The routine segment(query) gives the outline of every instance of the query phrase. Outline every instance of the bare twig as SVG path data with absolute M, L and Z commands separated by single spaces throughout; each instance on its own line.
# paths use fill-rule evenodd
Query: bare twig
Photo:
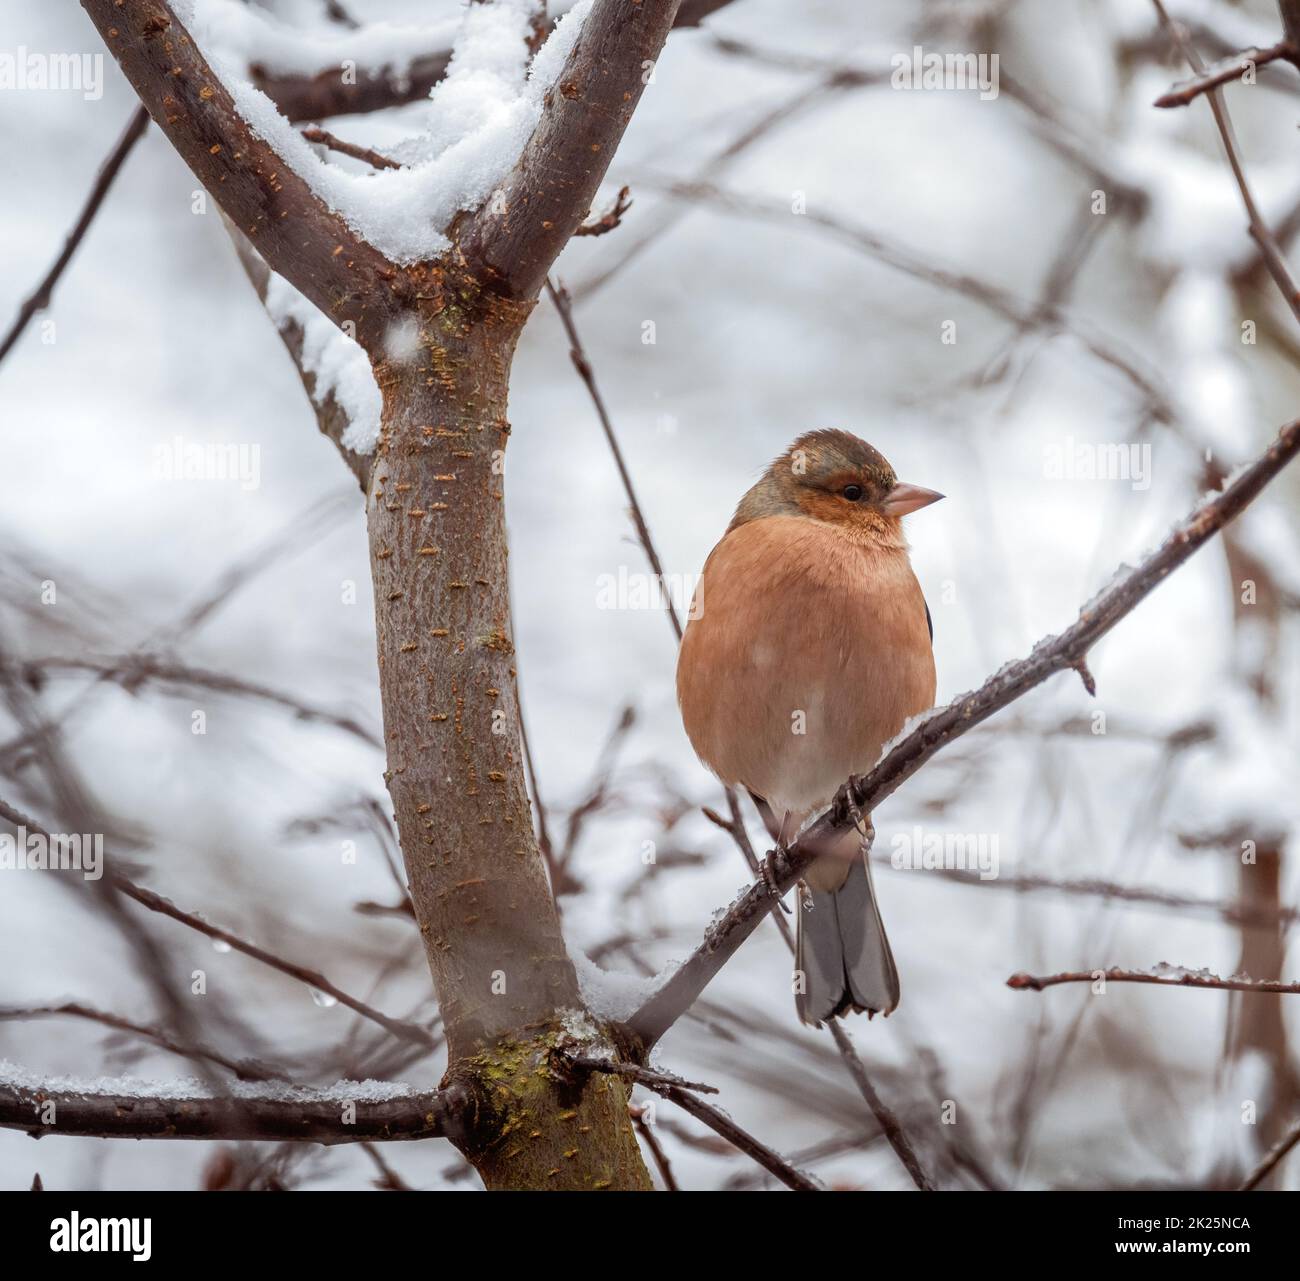
M 55 287 L 83 239 L 118 173 L 135 144 L 145 131 L 149 120 L 148 112 L 141 106 L 135 110 L 118 140 L 102 164 L 89 194 L 73 227 L 67 236 L 62 250 L 36 289 L 22 304 L 12 325 L 0 342 L 0 362 L 4 359 L 18 339 L 27 323 L 35 313 L 48 307 Z
M 1118 968 L 1065 972 L 1045 976 L 1017 973 L 1006 980 L 1007 986 L 1016 990 L 1040 991 L 1056 985 L 1075 983 L 1130 983 L 1172 987 L 1188 987 L 1217 990 L 1282 994 L 1300 994 L 1300 982 L 1291 983 L 1272 980 L 1257 980 L 1246 978 L 1223 978 L 1201 971 L 1190 971 L 1171 968 L 1167 971 L 1137 971 Z
M 564 1055 L 566 1063 L 584 1070 L 614 1074 L 639 1084 L 682 1107 L 794 1190 L 816 1191 L 820 1188 L 809 1176 L 798 1170 L 772 1149 L 742 1129 L 723 1112 L 705 1103 L 698 1097 L 699 1093 L 718 1093 L 714 1087 L 684 1080 L 672 1074 L 631 1063 L 575 1053 Z
M 1264 262 L 1296 318 L 1300 321 L 1300 290 L 1277 240 L 1261 216 L 1247 180 L 1229 115 L 1218 88 L 1210 87 L 1205 91 L 1235 180 L 1247 214 L 1250 235 L 1258 245 Z M 1179 26 L 1170 19 L 1161 0 L 1152 0 L 1163 25 L 1194 71 L 1200 74 L 1205 70 L 1203 62 Z
M 820 210 L 810 209 L 795 217 L 787 204 L 757 199 L 721 187 L 710 181 L 663 181 L 652 174 L 637 173 L 637 184 L 660 189 L 675 198 L 710 205 L 726 212 L 795 229 L 811 229 L 847 245 L 911 277 L 960 294 L 1023 329 L 1036 328 L 1066 334 L 1076 339 L 1090 354 L 1122 375 L 1136 390 L 1159 421 L 1173 421 L 1176 416 L 1171 395 L 1137 354 L 1062 306 L 1026 300 L 997 284 L 960 270 L 938 266 L 931 256 Z
M 649 1150 L 653 1160 L 667 1191 L 675 1192 L 680 1190 L 673 1172 L 669 1159 L 652 1126 L 646 1119 L 646 1108 L 635 1104 L 629 1104 L 629 1112 L 639 1135 Z
M 663 1093 L 668 1098 L 750 1157 L 789 1188 L 798 1191 L 821 1191 L 819 1184 L 802 1171 L 797 1169 L 772 1149 L 745 1131 L 724 1113 L 688 1091 L 673 1087 Z
M 167 660 L 148 653 L 130 653 L 106 658 L 51 657 L 25 660 L 22 664 L 23 671 L 37 677 L 52 672 L 86 672 L 114 682 L 133 694 L 142 684 L 150 681 L 203 689 L 239 697 L 253 698 L 288 710 L 301 720 L 329 724 L 372 746 L 382 748 L 382 738 L 353 719 L 312 705 L 290 695 L 229 674 Z
M 1246 1192 L 1255 1190 L 1273 1171 L 1280 1163 L 1300 1142 L 1300 1122 L 1297 1122 L 1288 1133 L 1283 1136 L 1265 1156 L 1240 1186 L 1239 1191 Z
M 65 1002 L 57 1005 L 19 1007 L 15 1006 L 0 1007 L 0 1022 L 37 1019 L 62 1016 L 78 1018 L 97 1023 L 112 1029 L 142 1038 L 173 1054 L 192 1059 L 203 1059 L 226 1068 L 242 1080 L 251 1081 L 278 1079 L 290 1079 L 283 1070 L 253 1060 L 234 1060 L 205 1046 L 182 1044 L 162 1028 L 139 1023 L 75 1002 Z
M 858 1090 L 866 1101 L 882 1132 L 919 1190 L 935 1192 L 936 1186 L 921 1164 L 909 1137 L 895 1113 L 883 1102 L 867 1075 L 865 1068 L 840 1020 L 836 1018 L 830 1020 L 827 1026 L 844 1063 L 848 1066 Z
M 619 191 L 612 206 L 605 214 L 598 218 L 580 225 L 574 232 L 575 236 L 593 237 L 603 235 L 621 225 L 622 219 L 633 203 L 629 197 L 629 187 L 625 185 Z
M 651 1069 L 635 1063 L 579 1054 L 570 1054 L 565 1056 L 567 1062 L 585 1070 L 620 1076 L 667 1096 L 667 1090 L 681 1089 L 710 1094 L 720 1093 L 717 1088 L 703 1083 L 690 1081 L 660 1069 Z
M 1294 61 L 1296 54 L 1289 41 L 1283 40 L 1268 48 L 1252 47 L 1199 69 L 1197 75 L 1174 85 L 1170 90 L 1156 99 L 1153 105 L 1159 108 L 1173 108 L 1187 105 L 1201 95 L 1240 78 L 1251 65 L 1262 66 L 1278 59 Z
M 362 1144 L 362 1149 L 375 1165 L 379 1175 L 374 1185 L 380 1190 L 395 1191 L 410 1191 L 411 1189 L 387 1161 L 377 1146 L 372 1142 L 368 1141 Z
M 402 167 L 400 163 L 372 149 L 345 141 L 334 134 L 317 126 L 311 126 L 303 129 L 302 135 L 307 141 L 325 146 L 329 149 L 362 161 L 377 169 L 397 169 Z
M 401 1039 L 432 1047 L 438 1043 L 428 1030 L 406 1021 L 393 1018 L 346 993 L 317 972 L 289 961 L 252 944 L 181 909 L 167 899 L 139 885 L 120 873 L 108 872 L 104 879 L 113 889 L 151 911 L 164 915 L 300 981 L 331 997 L 355 1012 L 379 1024 Z M 52 840 L 48 832 L 42 825 L 4 801 L 0 799 L 0 818 Z
M 180 909 L 169 900 L 120 875 L 112 875 L 111 880 L 120 892 L 149 910 L 166 916 L 215 940 L 226 943 L 233 949 L 306 984 L 366 1018 L 382 1026 L 400 1039 L 433 1048 L 439 1042 L 426 1028 L 388 1015 L 361 1001 L 331 982 L 321 973 L 287 960 L 244 940 L 228 931 L 210 924 L 194 914 Z
M 571 361 L 587 388 L 612 454 L 628 499 L 637 534 L 656 578 L 661 585 L 664 581 L 663 571 L 629 472 L 591 366 L 573 320 L 571 299 L 563 284 L 557 286 L 548 278 L 545 283 L 546 290 L 559 315 L 569 341 Z M 684 631 L 672 598 L 664 592 L 665 607 L 676 638 L 680 642 Z

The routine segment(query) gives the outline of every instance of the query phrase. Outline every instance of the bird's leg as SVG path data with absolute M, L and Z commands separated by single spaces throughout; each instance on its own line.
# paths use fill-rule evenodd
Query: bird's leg
M 864 814 L 850 795 L 849 804 L 850 815 L 861 837 L 860 855 L 865 859 L 869 857 L 876 835 L 873 821 L 870 814 Z
M 788 852 L 793 816 L 787 811 L 773 835 L 776 845 L 759 864 L 760 877 L 770 897 L 776 898 L 783 911 L 789 914 L 790 910 L 786 904 L 772 868 L 772 857 L 779 852 L 784 855 Z
M 778 853 L 787 854 L 786 848 L 778 846 L 759 862 L 760 879 L 766 888 L 769 896 L 774 897 L 781 908 L 787 915 L 791 914 L 791 910 L 786 904 L 772 868 L 771 861 L 772 857 Z

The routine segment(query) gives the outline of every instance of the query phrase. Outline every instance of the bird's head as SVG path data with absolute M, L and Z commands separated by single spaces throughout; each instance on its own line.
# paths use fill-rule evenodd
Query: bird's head
M 826 429 L 803 433 L 769 467 L 760 481 L 742 498 L 730 528 L 761 517 L 779 515 L 802 516 L 843 527 L 864 537 L 900 541 L 900 517 L 939 500 L 943 494 L 898 480 L 888 461 L 868 443 L 844 430 Z

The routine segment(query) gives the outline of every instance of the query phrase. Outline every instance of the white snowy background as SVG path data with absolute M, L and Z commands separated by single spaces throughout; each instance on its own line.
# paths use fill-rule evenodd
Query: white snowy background
M 1206 451 L 1227 470 L 1259 451 L 1300 402 L 1295 323 L 1256 258 L 1205 102 L 1162 114 L 1150 102 L 1183 74 L 1144 0 L 934 3 L 736 0 L 696 31 L 675 31 L 608 176 L 607 197 L 628 182 L 635 204 L 616 232 L 572 243 L 558 264 L 668 574 L 696 574 L 744 489 L 799 431 L 839 425 L 870 439 L 906 478 L 949 495 L 908 522 L 915 564 L 932 606 L 941 703 L 1067 624 L 1120 563 L 1141 557 L 1200 494 Z M 119 656 L 138 647 L 272 688 L 380 731 L 363 505 L 238 263 L 214 207 L 194 213 L 195 180 L 153 127 L 132 154 L 53 300 L 0 367 L 0 646 L 9 661 Z M 1263 1141 L 1241 1108 L 1296 1107 L 1289 1055 L 1224 1057 L 1226 1027 L 1243 1001 L 1279 1001 L 1293 1035 L 1300 999 L 1122 986 L 1012 992 L 1009 974 L 1168 963 L 1228 974 L 1239 964 L 1241 931 L 1210 912 L 952 881 L 884 867 L 876 876 L 904 990 L 896 1015 L 850 1028 L 878 1088 L 936 1163 L 957 1135 L 1005 1187 L 1190 1186 L 1254 1163 Z M 911 827 L 997 838 L 1002 878 L 1101 879 L 1213 902 L 1238 898 L 1237 846 L 1179 839 L 1245 829 L 1288 835 L 1280 901 L 1296 902 L 1298 472 L 1270 488 L 1242 532 L 1290 593 L 1269 709 L 1248 688 L 1250 628 L 1236 629 L 1223 546 L 1211 544 L 1092 654 L 1098 699 L 1062 675 L 930 764 L 875 815 L 881 851 Z M 561 901 L 575 954 L 630 934 L 601 964 L 632 976 L 685 956 L 748 876 L 731 843 L 698 813 L 721 795 L 684 740 L 673 698 L 673 638 L 658 611 L 597 609 L 599 576 L 645 570 L 614 467 L 553 310 L 541 301 L 514 364 L 507 491 L 520 678 L 541 795 L 560 833 L 625 705 L 636 707 L 603 808 L 584 825 L 572 870 L 585 889 Z M 396 895 L 382 848 L 366 828 L 301 826 L 384 793 L 380 750 L 265 702 L 53 670 L 36 697 L 96 801 L 132 836 L 139 880 L 401 1017 L 433 1015 L 424 956 L 409 920 L 353 910 Z M 707 992 L 707 1022 L 683 1020 L 657 1051 L 665 1067 L 712 1082 L 740 1123 L 838 1187 L 909 1187 L 824 1035 L 796 1024 L 784 945 L 764 926 Z M 136 97 L 107 57 L 103 94 L 0 90 L 0 322 L 17 309 L 57 251 Z M 47 874 L 0 872 L 0 1007 L 77 1001 L 149 1021 L 152 996 L 115 934 Z M 182 979 L 205 970 L 209 996 L 192 998 L 215 1042 L 297 1064 L 313 1084 L 358 1020 L 295 982 L 159 917 L 147 917 Z M 213 1145 L 29 1137 L 0 1130 L 0 1187 L 98 1188 L 199 1187 Z M 0 1057 L 37 1076 L 186 1078 L 189 1063 L 88 1022 L 0 1020 Z M 1264 216 L 1280 222 L 1300 199 L 1300 75 L 1281 65 L 1227 94 Z M 249 34 L 230 5 L 199 4 L 230 67 L 256 47 L 279 67 L 312 69 L 367 50 L 314 0 L 269 1 Z M 874 257 L 842 229 L 869 233 L 931 270 L 964 273 L 1033 307 L 1056 260 L 1085 236 L 1086 216 L 1103 217 L 1059 324 L 1024 334 L 982 302 Z M 1000 95 L 890 88 L 890 56 L 914 47 L 1000 54 Z M 0 14 L 0 50 L 101 52 L 95 30 L 76 6 L 8 0 Z M 154 453 L 174 439 L 260 447 L 260 485 L 160 479 Z M 661 1102 L 661 1134 L 683 1188 L 770 1184 L 747 1161 L 683 1140 L 705 1132 Z M 1151 485 L 1050 478 L 1044 458 L 1067 443 L 1149 443 Z M 343 4 L 398 25 L 372 38 L 382 53 L 449 42 L 462 16 L 453 0 Z M 288 1161 L 286 1182 L 304 1188 L 367 1186 L 376 1169 L 358 1148 L 310 1148 Z M 385 1156 L 415 1188 L 478 1186 L 453 1149 L 437 1141 L 387 1146 Z M 490 188 L 501 142 L 410 179 L 440 209 Z M 1239 46 L 1278 38 L 1277 14 L 1265 3 L 1171 5 Z M 0 710 L 0 796 L 40 813 L 39 775 Z M 425 105 L 330 122 L 332 130 L 382 150 L 418 132 Z M 527 99 L 484 113 L 452 91 L 441 128 L 521 130 Z M 174 625 L 246 558 L 257 570 L 179 640 Z M 711 182 L 742 198 L 736 208 L 663 194 L 670 181 Z M 1167 755 L 1162 736 L 1204 720 L 1218 729 L 1206 743 Z M 1140 190 L 1137 204 L 1089 215 L 1094 190 Z M 1170 420 L 1097 347 L 1146 372 Z M 437 1056 L 406 1067 L 400 1079 L 429 1089 L 443 1070 Z M 836 66 L 879 73 L 875 84 L 826 85 Z M 261 45 L 267 18 L 313 33 Z M 1056 731 L 1101 708 L 1107 733 Z M 256 1031 L 257 1044 L 232 1044 L 226 1013 Z M 779 118 L 733 157 L 726 150 L 773 112 Z M 956 1100 L 956 1130 L 941 1130 L 942 1099 Z

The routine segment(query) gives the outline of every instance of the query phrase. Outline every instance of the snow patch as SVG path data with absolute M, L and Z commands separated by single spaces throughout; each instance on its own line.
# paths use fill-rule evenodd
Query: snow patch
M 311 398 L 319 406 L 331 395 L 345 414 L 349 423 L 340 441 L 346 448 L 363 455 L 372 453 L 378 443 L 382 406 L 382 397 L 366 354 L 357 342 L 334 324 L 290 282 L 272 272 L 266 289 L 265 307 L 279 329 L 289 322 L 297 324 L 302 332 L 301 365 L 315 380 Z
M 580 992 L 586 1007 L 598 1018 L 620 1022 L 625 1021 L 648 1000 L 679 966 L 680 962 L 671 962 L 657 975 L 651 978 L 639 975 L 604 970 L 582 952 L 571 948 L 570 955 L 576 970 Z

